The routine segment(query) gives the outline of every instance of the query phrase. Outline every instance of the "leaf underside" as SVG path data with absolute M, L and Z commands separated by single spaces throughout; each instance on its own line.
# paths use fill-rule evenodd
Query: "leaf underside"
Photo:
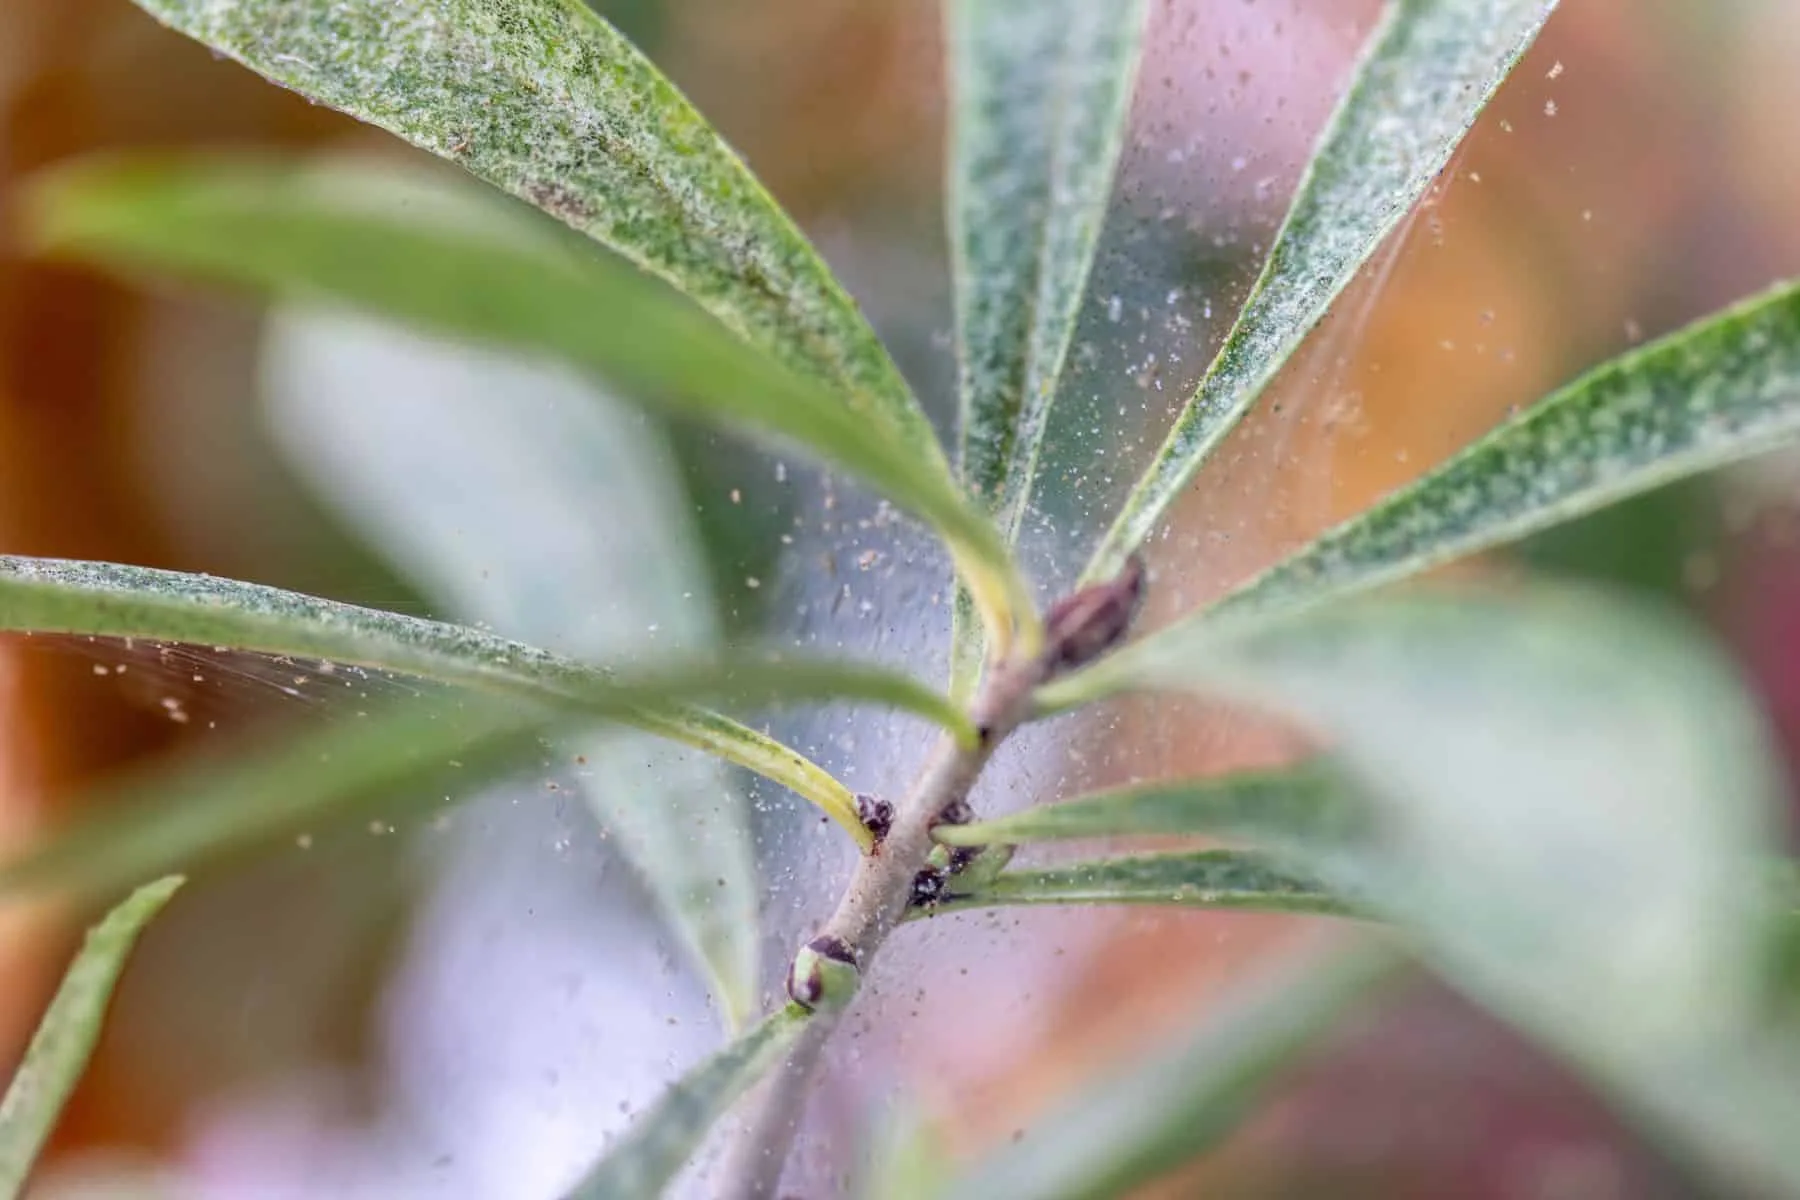
M 125 963 L 145 926 L 161 911 L 184 881 L 177 876 L 142 886 L 91 929 L 35 1033 L 0 1105 L 0 1197 L 12 1198 L 21 1195 L 37 1157 L 48 1140 L 67 1101 L 84 1072 L 99 1035 L 105 1013 Z
M 1147 542 L 1203 463 L 1264 391 L 1332 303 L 1431 185 L 1485 105 L 1555 8 L 1555 0 L 1407 0 L 1389 5 L 1316 148 L 1264 267 L 1234 327 L 1082 575 L 1085 584 L 1116 576 L 1135 549 Z

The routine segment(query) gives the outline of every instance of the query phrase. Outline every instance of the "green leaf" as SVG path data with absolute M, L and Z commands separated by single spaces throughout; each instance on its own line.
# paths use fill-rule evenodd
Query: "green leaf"
M 1093 669 L 1116 684 L 1204 691 L 1290 714 L 1331 740 L 1335 760 L 1373 800 L 1382 835 L 1359 859 L 1355 892 L 1374 914 L 1395 921 L 1458 986 L 1542 1039 L 1727 1178 L 1800 1188 L 1791 1135 L 1800 1110 L 1787 1082 L 1800 1058 L 1793 1038 L 1764 1024 L 1776 905 L 1751 883 L 1766 874 L 1765 855 L 1783 841 L 1773 820 L 1779 788 L 1763 721 L 1731 670 L 1683 626 L 1657 611 L 1575 589 L 1531 588 L 1503 597 L 1456 591 L 1377 601 L 1361 598 L 1273 618 L 1191 623 L 1130 647 Z M 1337 869 L 1328 858 L 1315 864 L 1329 883 Z
M 59 170 L 40 180 L 27 205 L 27 235 L 35 245 L 58 256 L 173 271 L 248 287 L 285 299 L 350 305 L 433 332 L 555 357 L 601 373 L 635 403 L 652 403 L 793 444 L 853 474 L 927 522 L 944 538 L 991 632 L 1004 644 L 1017 624 L 1029 647 L 1037 633 L 1028 591 L 995 527 L 963 495 L 937 451 L 920 456 L 884 422 L 847 405 L 831 390 L 718 331 L 711 320 L 667 289 L 533 226 L 432 193 L 365 171 L 300 169 L 294 164 L 141 158 L 91 162 Z M 362 13 L 376 5 L 363 1 L 334 7 Z
M 1007 544 L 1016 544 L 1028 506 L 1048 418 L 1109 200 L 1141 49 L 1146 13 L 1144 0 L 1097 4 L 1078 0 L 953 0 L 947 8 L 952 104 L 948 213 L 956 295 L 962 480 L 996 515 Z M 962 700 L 971 695 L 983 662 L 983 637 L 974 606 L 960 589 L 953 608 L 951 694 Z
M 31 1170 L 86 1067 L 99 1036 L 105 1013 L 126 961 L 144 927 L 160 912 L 184 880 L 171 876 L 139 888 L 91 929 L 34 1035 L 0 1105 L 0 1197 L 12 1198 L 22 1195 Z
M 137 0 L 155 18 L 293 91 L 386 130 L 544 211 L 667 280 L 748 342 L 829 386 L 856 416 L 885 430 L 920 466 L 945 465 L 928 424 L 881 345 L 814 250 L 736 155 L 655 66 L 579 0 L 230 0 Z
M 1667 483 L 1752 456 L 1800 437 L 1800 284 L 1787 284 L 1603 365 L 1502 426 L 1426 476 L 1326 534 L 1223 600 L 1222 609 L 1264 609 L 1308 603 L 1411 576 L 1459 557 L 1525 537 Z
M 223 759 L 180 762 L 101 790 L 80 807 L 84 817 L 0 864 L 0 894 L 52 889 L 77 897 L 96 896 L 171 869 L 188 869 L 201 860 L 306 828 L 360 803 L 382 800 L 386 819 L 398 812 L 396 797 L 408 793 L 414 804 L 441 803 L 451 788 L 461 791 L 494 781 L 533 759 L 544 761 L 543 738 L 554 726 L 529 708 L 480 696 L 457 700 L 436 696 L 389 703 L 360 715 L 342 718 L 266 749 L 251 749 Z
M 1104 1079 L 1084 1084 L 1076 1095 L 936 1195 L 953 1200 L 1110 1200 L 1151 1182 L 1199 1156 L 1229 1134 L 1287 1072 L 1323 1039 L 1348 1010 L 1364 1002 L 1394 973 L 1394 959 L 1381 952 L 1365 950 L 1302 954 L 1257 978 L 1226 1001 L 1224 1012 L 1203 1022 L 1179 1044 L 1164 1047 Z
M 952 88 L 949 218 L 955 273 L 962 408 L 962 471 L 965 482 L 997 514 L 1008 542 L 1016 542 L 1027 507 L 1048 417 L 1110 196 L 1141 49 L 1147 7 L 1144 0 L 952 0 L 947 9 Z
M 1347 91 L 1318 143 L 1282 227 L 1237 322 L 1082 576 L 1084 583 L 1115 577 L 1135 549 L 1145 543 L 1209 455 L 1255 402 L 1359 269 L 1418 201 L 1555 7 L 1555 0 L 1395 0 L 1376 30 Z
M 961 825 L 941 824 L 933 830 L 934 839 L 946 845 L 962 846 L 1153 835 L 1195 835 L 1249 842 L 1264 845 L 1337 846 L 1366 833 L 1366 814 L 1342 779 L 1318 764 L 1293 768 L 1251 771 L 1204 779 L 1160 781 L 1108 790 L 990 820 Z
M 272 322 L 263 353 L 265 392 L 288 459 L 321 500 L 367 537 L 421 592 L 454 617 L 606 662 L 718 652 L 722 639 L 670 450 L 660 426 L 568 374 L 417 339 L 365 323 L 286 314 Z M 710 980 L 734 1029 L 754 1016 L 759 978 L 759 893 L 745 791 L 714 759 L 688 754 L 648 736 L 609 729 L 581 732 L 560 748 L 562 760 L 586 759 L 579 786 Z M 509 397 L 505 410 L 490 401 L 495 394 Z
M 765 1019 L 762 1024 L 688 1073 L 632 1125 L 616 1147 L 567 1194 L 567 1200 L 656 1200 L 696 1152 L 710 1130 L 741 1096 L 781 1062 L 811 1014 L 791 1005 Z
M 330 660 L 479 688 L 558 709 L 617 721 L 703 750 L 786 785 L 818 805 L 863 844 L 870 838 L 842 784 L 799 755 L 772 740 L 692 703 L 698 696 L 744 704 L 858 699 L 889 705 L 940 723 L 968 742 L 975 736 L 965 716 L 944 697 L 901 675 L 848 663 L 766 660 L 700 665 L 638 680 L 622 680 L 606 670 L 468 628 L 347 605 L 258 585 L 131 566 L 0 556 L 0 629 L 186 643 Z
M 1269 856 L 1245 852 L 1209 851 L 1106 859 L 1035 870 L 1008 870 L 968 893 L 953 893 L 929 906 L 909 911 L 909 920 L 969 909 L 1009 906 L 1136 904 L 1345 916 L 1355 911 L 1350 903 L 1311 880 L 1296 875 Z
M 917 1200 L 944 1195 L 951 1178 L 951 1152 L 937 1132 L 923 1118 L 917 1105 L 903 1098 L 878 1112 L 865 1131 L 866 1151 L 859 1185 L 854 1194 L 861 1200 Z

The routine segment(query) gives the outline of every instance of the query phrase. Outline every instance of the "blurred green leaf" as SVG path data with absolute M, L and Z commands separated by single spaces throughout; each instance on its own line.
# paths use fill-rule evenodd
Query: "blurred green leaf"
M 784 570 L 795 519 L 811 491 L 795 486 L 784 462 L 772 465 L 747 456 L 730 435 L 690 419 L 672 416 L 664 422 L 686 493 L 684 508 L 693 520 L 726 640 L 734 642 L 761 635 L 769 625 L 768 616 L 776 610 L 779 589 L 761 586 Z
M 142 930 L 163 908 L 184 880 L 171 876 L 140 887 L 90 930 L 34 1035 L 0 1105 L 0 1197 L 20 1197 L 34 1165 L 88 1064 L 117 981 Z
M 980 823 L 939 825 L 932 833 L 938 842 L 959 847 L 1058 840 L 1155 835 L 1197 835 L 1258 843 L 1265 847 L 1278 844 L 1335 846 L 1365 832 L 1366 814 L 1346 783 L 1323 765 L 1311 764 L 1293 768 L 1241 772 L 1212 778 L 1162 781 L 1106 790 Z
M 1110 195 L 1141 48 L 1146 12 L 1145 0 L 1098 4 L 1080 0 L 952 0 L 947 9 L 952 88 L 949 219 L 954 256 L 962 407 L 962 474 L 967 485 L 994 511 L 1009 542 L 1016 541 L 1032 489 L 1038 454 Z
M 870 1146 L 855 1194 L 861 1200 L 917 1200 L 945 1195 L 952 1173 L 950 1150 L 914 1105 L 903 1101 L 890 1106 L 879 1115 L 869 1133 Z
M 903 676 L 858 664 L 771 659 L 702 664 L 627 682 L 600 668 L 471 629 L 329 601 L 252 584 L 130 566 L 0 556 L 0 629 L 174 642 L 316 658 L 415 675 L 530 700 L 557 710 L 603 717 L 701 749 L 782 783 L 817 804 L 863 843 L 868 839 L 849 791 L 809 761 L 761 734 L 690 703 L 700 697 L 754 706 L 768 702 L 858 700 L 886 704 L 934 720 L 967 741 L 975 736 L 964 715 L 944 697 Z
M 966 909 L 1012 906 L 1138 904 L 1325 915 L 1350 915 L 1354 907 L 1316 882 L 1298 876 L 1271 857 L 1251 852 L 1206 851 L 1105 859 L 1034 870 L 1008 870 L 966 893 L 954 891 L 929 906 L 909 910 L 908 919 L 923 919 Z
M 1235 1128 L 1282 1076 L 1329 1032 L 1345 1011 L 1366 1000 L 1394 971 L 1390 955 L 1366 949 L 1302 954 L 1243 987 L 1181 1043 L 1159 1047 L 1155 1053 L 1099 1081 L 1090 1082 L 1013 1142 L 978 1162 L 950 1187 L 931 1195 L 958 1200 L 1113 1200 L 1195 1159 Z
M 1721 1175 L 1740 1185 L 1800 1190 L 1800 1161 L 1791 1144 L 1800 1109 L 1789 1084 L 1800 1047 L 1764 1022 L 1777 906 L 1755 882 L 1767 875 L 1766 856 L 1782 842 L 1773 817 L 1779 789 L 1763 722 L 1732 671 L 1684 626 L 1648 608 L 1578 590 L 1534 588 L 1503 597 L 1458 591 L 1373 601 L 1364 597 L 1281 617 L 1182 623 L 1097 665 L 1103 689 L 1124 685 L 1212 692 L 1293 715 L 1333 741 L 1334 759 L 1373 800 L 1381 831 L 1347 875 L 1328 855 L 1315 864 L 1325 882 L 1351 885 L 1372 912 L 1398 923 L 1457 986 L 1543 1039 Z
M 804 237 L 730 148 L 653 64 L 579 0 L 415 0 L 399 7 L 388 0 L 137 0 L 155 18 L 289 89 L 395 134 L 538 208 L 667 280 L 751 344 L 826 384 L 855 414 L 887 431 L 896 448 L 924 468 L 946 465 L 927 422 L 873 332 Z
M 533 761 L 544 766 L 543 738 L 553 726 L 527 707 L 479 696 L 457 701 L 439 696 L 391 702 L 264 748 L 172 764 L 100 790 L 80 806 L 82 818 L 0 862 L 0 894 L 50 890 L 86 898 L 132 884 L 162 871 L 190 868 L 201 860 L 286 834 L 305 832 L 307 823 L 323 821 L 357 805 L 379 800 L 388 818 L 406 804 L 443 803 L 448 789 L 460 791 L 486 784 Z
M 1495 430 L 1429 474 L 1331 531 L 1227 597 L 1213 612 L 1303 604 L 1407 577 L 1468 554 L 1528 536 L 1685 477 L 1746 458 L 1800 438 L 1800 284 L 1786 284 L 1606 363 Z
M 699 1148 L 709 1131 L 740 1097 L 781 1062 L 811 1014 L 791 1005 L 769 1016 L 757 1027 L 689 1072 L 633 1124 L 614 1148 L 567 1195 L 567 1200 L 657 1200 Z
M 1653 489 L 1530 535 L 1508 546 L 1508 558 L 1529 571 L 1597 584 L 1627 588 L 1686 607 L 1704 607 L 1708 578 L 1695 574 L 1695 564 L 1710 562 L 1728 534 L 1722 514 L 1720 476 L 1699 475 Z
M 920 454 L 888 422 L 846 404 L 835 391 L 719 331 L 705 315 L 658 284 L 537 227 L 499 219 L 491 208 L 455 202 L 440 190 L 430 198 L 376 171 L 306 169 L 293 163 L 142 158 L 98 161 L 60 169 L 40 180 L 26 207 L 27 236 L 39 249 L 64 257 L 173 271 L 256 289 L 283 299 L 348 305 L 441 334 L 550 356 L 600 372 L 634 402 L 660 405 L 794 444 L 851 473 L 923 519 L 944 538 L 990 629 L 1009 637 L 1015 621 L 1035 622 L 1029 596 L 996 529 L 963 495 L 937 450 Z M 372 0 L 348 4 L 364 21 Z M 395 215 L 396 199 L 412 211 Z
M 721 639 L 669 447 L 658 425 L 569 375 L 349 321 L 285 314 L 271 323 L 263 354 L 266 400 L 288 460 L 319 497 L 376 545 L 427 595 L 457 618 L 575 652 L 587 660 L 622 664 L 654 652 L 691 658 L 719 651 Z M 579 786 L 606 826 L 617 835 L 667 917 L 707 973 L 734 1028 L 750 1018 L 756 1003 L 761 935 L 747 796 L 714 760 L 680 752 L 645 735 L 605 730 L 581 733 L 560 757 L 587 760 Z M 495 394 L 510 398 L 504 410 L 490 402 Z
M 1394 0 L 1371 39 L 1353 79 L 1318 144 L 1262 271 L 1234 327 L 1081 577 L 1086 584 L 1115 577 L 1135 549 L 1146 542 L 1203 463 L 1260 396 L 1359 269 L 1427 191 L 1488 101 L 1556 7 L 1555 0 Z

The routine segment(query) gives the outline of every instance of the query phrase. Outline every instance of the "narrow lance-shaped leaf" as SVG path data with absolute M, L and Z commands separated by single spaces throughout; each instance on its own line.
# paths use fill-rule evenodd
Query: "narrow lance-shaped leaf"
M 857 308 L 790 220 L 729 147 L 656 67 L 580 0 L 169 0 L 137 0 L 158 20 L 309 98 L 378 126 L 518 197 L 666 279 L 751 343 L 831 386 L 855 413 L 887 430 L 918 464 L 944 464 L 926 419 Z
M 567 1195 L 567 1200 L 656 1200 L 698 1150 L 710 1130 L 743 1095 L 781 1061 L 811 1014 L 791 1005 L 765 1019 L 759 1026 L 688 1073 L 634 1123 L 620 1141 Z
M 1016 627 L 1028 647 L 1036 642 L 1036 620 L 1028 592 L 997 530 L 964 496 L 941 459 L 912 454 L 884 423 L 855 411 L 824 386 L 717 330 L 703 314 L 653 281 L 530 226 L 411 188 L 399 197 L 412 211 L 395 213 L 395 181 L 347 169 L 319 172 L 257 162 L 138 160 L 96 162 L 57 171 L 41 182 L 28 203 L 28 231 L 35 244 L 57 255 L 171 270 L 257 289 L 281 298 L 346 304 L 434 332 L 557 357 L 603 374 L 634 402 L 666 405 L 710 421 L 777 438 L 845 469 L 931 525 L 946 542 L 991 635 L 1004 644 Z
M 1097 1081 L 1091 1082 L 1004 1147 L 979 1161 L 939 1195 L 954 1200 L 1111 1200 L 1155 1180 L 1199 1156 L 1227 1136 L 1288 1069 L 1314 1047 L 1349 1010 L 1369 999 L 1396 970 L 1392 955 L 1367 948 L 1297 955 L 1244 987 L 1184 1039 Z
M 286 458 L 312 489 L 450 615 L 611 664 L 717 653 L 721 642 L 708 581 L 662 427 L 569 373 L 444 345 L 359 321 L 284 313 L 267 330 L 262 358 L 265 399 Z M 759 896 L 745 788 L 717 762 L 644 735 L 602 727 L 559 745 L 562 761 L 586 760 L 577 784 L 707 977 L 734 1029 L 749 1021 L 758 1000 Z
M 797 753 L 718 714 L 693 707 L 695 697 L 724 698 L 750 706 L 773 701 L 865 700 L 909 710 L 972 738 L 965 716 L 940 695 L 903 676 L 854 664 L 768 660 L 696 666 L 648 680 L 624 681 L 603 669 L 471 629 L 338 603 L 252 584 L 130 566 L 0 556 L 0 629 L 176 642 L 318 658 L 429 678 L 527 699 L 552 709 L 603 717 L 688 744 L 773 779 L 817 804 L 866 845 L 869 834 L 855 814 L 854 799 L 842 785 Z
M 1209 455 L 1254 403 L 1347 284 L 1429 187 L 1490 98 L 1555 8 L 1555 0 L 1393 0 L 1365 52 L 1346 93 L 1322 136 L 1259 278 L 1221 349 L 1084 572 L 1085 583 L 1111 578 L 1150 536 Z
M 644 709 L 663 709 L 697 695 L 714 695 L 720 687 L 756 703 L 838 698 L 843 675 L 834 668 L 782 676 L 779 664 L 757 664 L 754 693 L 742 689 L 751 681 L 721 679 L 721 666 L 589 683 L 578 694 L 510 687 L 502 693 L 433 694 L 378 706 L 269 750 L 253 750 L 222 762 L 180 764 L 106 791 L 80 807 L 91 816 L 7 861 L 0 861 L 0 893 L 46 887 L 86 896 L 294 831 L 376 799 L 384 803 L 383 815 L 392 820 L 396 804 L 431 805 L 462 797 L 526 765 L 555 775 L 573 771 L 575 761 L 550 748 L 596 717 L 626 721 Z M 861 681 L 884 687 L 878 677 Z
M 1045 430 L 1109 198 L 1140 54 L 1145 20 L 1145 0 L 1095 4 L 1080 0 L 954 0 L 947 7 L 952 103 L 948 213 L 955 280 L 961 411 L 961 470 L 964 483 L 997 517 L 1006 542 L 1016 543 L 1028 506 Z M 959 589 L 953 609 L 951 693 L 961 699 L 970 695 L 981 666 L 983 633 L 967 594 Z
M 1214 611 L 1273 608 L 1308 603 L 1417 574 L 1461 556 L 1514 541 L 1658 486 L 1759 453 L 1800 438 L 1800 285 L 1788 284 L 1603 365 L 1502 426 L 1428 475 L 1347 521 L 1227 597 Z
M 89 1061 L 117 981 L 143 928 L 160 912 L 183 881 L 177 876 L 142 886 L 90 930 L 36 1031 L 0 1105 L 0 1198 L 21 1196 L 31 1170 Z
M 934 839 L 946 845 L 974 846 L 1059 840 L 1166 835 L 1194 835 L 1243 841 L 1267 847 L 1287 844 L 1328 847 L 1340 845 L 1366 833 L 1366 807 L 1336 773 L 1315 764 L 1299 767 L 1241 772 L 1213 778 L 1169 780 L 1121 787 L 1023 811 L 998 819 L 959 825 L 943 824 L 933 830 Z
M 1032 487 L 1040 447 L 1110 194 L 1142 43 L 1146 6 L 1143 0 L 1098 4 L 1082 0 L 952 0 L 947 9 L 952 88 L 949 218 L 954 258 L 962 406 L 962 473 L 969 488 L 998 513 L 1007 540 L 1016 541 Z
M 1323 915 L 1350 915 L 1357 907 L 1343 896 L 1293 872 L 1269 856 L 1249 852 L 1207 851 L 1105 859 L 1048 868 L 1008 870 L 966 893 L 954 892 L 926 907 L 911 909 L 909 919 L 928 918 L 945 913 L 981 908 L 1056 905 L 1158 905 L 1209 909 Z
M 267 749 L 255 746 L 222 759 L 176 762 L 100 790 L 80 806 L 82 818 L 0 862 L 0 894 L 50 890 L 76 897 L 90 897 L 285 835 L 299 833 L 363 804 L 380 800 L 383 819 L 396 820 L 404 800 L 415 806 L 443 804 L 529 764 L 555 772 L 569 764 L 548 762 L 543 740 L 556 726 L 515 703 L 477 696 L 458 699 L 436 695 L 388 702 L 359 715 L 337 719 Z
M 1765 728 L 1732 671 L 1667 615 L 1588 592 L 1534 587 L 1498 597 L 1462 592 L 1374 601 L 1364 598 L 1275 618 L 1236 618 L 1159 634 L 1095 667 L 1121 684 L 1207 691 L 1291 714 L 1333 740 L 1334 758 L 1374 800 L 1383 834 L 1359 859 L 1361 900 L 1375 913 L 1398 923 L 1455 984 L 1543 1039 L 1729 1179 L 1757 1190 L 1800 1186 L 1792 1138 L 1800 1113 L 1788 1082 L 1800 1061 L 1800 1045 L 1765 1024 L 1768 952 L 1778 910 L 1756 886 L 1769 847 L 1782 844 L 1772 818 L 1778 787 Z

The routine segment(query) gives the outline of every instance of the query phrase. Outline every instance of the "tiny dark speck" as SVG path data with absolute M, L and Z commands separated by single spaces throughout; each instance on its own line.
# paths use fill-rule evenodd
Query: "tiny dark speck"
M 592 219 L 596 210 L 589 201 L 565 185 L 555 181 L 532 181 L 523 187 L 524 196 L 534 205 L 548 213 L 570 224 L 584 223 Z

